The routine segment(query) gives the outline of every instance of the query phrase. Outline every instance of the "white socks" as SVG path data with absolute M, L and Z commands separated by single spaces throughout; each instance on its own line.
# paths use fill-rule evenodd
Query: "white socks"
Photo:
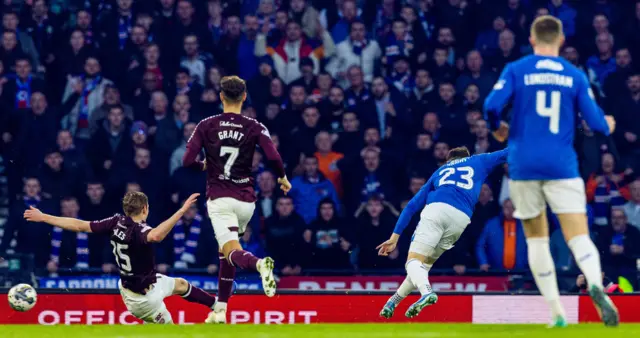
M 537 285 L 540 292 L 551 307 L 553 318 L 560 316 L 565 317 L 565 311 L 560 301 L 560 297 L 557 283 L 555 266 L 551 255 L 548 236 L 543 238 L 533 238 L 527 239 L 528 249 L 528 257 L 529 265 Z
M 603 288 L 602 281 L 602 274 L 600 258 L 598 250 L 589 236 L 585 234 L 576 236 L 571 239 L 567 243 L 573 254 L 576 262 L 584 275 L 588 286 L 595 286 L 601 289 Z
M 216 302 L 213 309 L 215 311 L 213 312 L 218 312 L 222 311 L 226 312 L 227 308 L 227 303 L 225 302 Z
M 408 275 L 399 287 L 396 292 L 389 300 L 390 301 L 397 305 L 412 292 L 415 288 Z
M 432 291 L 428 278 L 428 273 L 431 267 L 423 263 L 416 259 L 410 259 L 406 264 L 406 268 L 407 274 L 410 280 L 415 287 L 420 291 L 421 295 L 430 294 Z

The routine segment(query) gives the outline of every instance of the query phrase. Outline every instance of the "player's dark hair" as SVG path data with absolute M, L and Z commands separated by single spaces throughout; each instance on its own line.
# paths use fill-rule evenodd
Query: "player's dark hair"
M 123 206 L 123 210 L 126 216 L 132 217 L 141 214 L 144 208 L 148 206 L 148 197 L 144 193 L 140 192 L 129 192 L 125 194 L 125 195 L 122 201 Z
M 563 27 L 562 22 L 558 19 L 550 15 L 544 15 L 535 19 L 531 27 L 531 34 L 537 41 L 548 44 L 556 44 L 563 33 Z
M 235 75 L 233 76 L 226 76 L 222 78 L 220 83 L 223 96 L 225 103 L 236 104 L 240 103 L 243 101 L 246 90 L 246 85 L 244 80 Z
M 447 156 L 447 162 L 457 159 L 465 158 L 470 156 L 470 152 L 466 146 L 464 146 L 460 147 L 454 148 L 450 150 Z

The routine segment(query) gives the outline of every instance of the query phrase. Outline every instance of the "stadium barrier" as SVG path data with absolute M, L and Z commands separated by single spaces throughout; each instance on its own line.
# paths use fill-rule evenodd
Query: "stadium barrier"
M 232 324 L 300 324 L 323 323 L 379 323 L 384 322 L 378 315 L 381 307 L 389 296 L 388 292 L 338 291 L 294 291 L 284 290 L 274 298 L 268 298 L 256 291 L 241 291 L 232 298 L 229 306 L 228 319 Z M 6 301 L 0 302 L 0 324 L 39 324 L 43 325 L 98 324 L 110 324 L 135 325 L 141 323 L 127 311 L 118 293 L 114 290 L 51 290 L 41 289 L 36 307 L 28 312 L 12 311 Z M 549 322 L 549 312 L 545 300 L 540 295 L 511 295 L 503 293 L 457 293 L 445 292 L 440 295 L 438 303 L 410 321 L 437 323 L 478 323 L 543 324 Z M 598 322 L 599 318 L 588 295 L 568 295 L 561 298 L 567 312 L 567 318 L 570 323 Z M 186 302 L 179 296 L 167 298 L 166 304 L 173 316 L 174 322 L 180 324 L 191 324 L 203 322 L 208 312 L 206 308 Z M 640 295 L 629 294 L 611 296 L 621 312 L 621 322 L 640 322 L 640 312 L 636 311 Z M 411 295 L 398 307 L 397 314 L 390 322 L 409 322 L 403 315 L 408 306 L 417 299 L 417 295 Z M 5 296 L 7 290 L 2 290 Z

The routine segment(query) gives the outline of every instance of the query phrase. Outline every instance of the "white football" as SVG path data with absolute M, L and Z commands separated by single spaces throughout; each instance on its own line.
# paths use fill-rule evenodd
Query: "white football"
M 17 311 L 24 312 L 32 309 L 35 305 L 37 301 L 37 293 L 35 289 L 30 285 L 26 284 L 19 284 L 12 287 L 9 291 L 8 296 L 8 300 L 9 304 L 12 309 Z

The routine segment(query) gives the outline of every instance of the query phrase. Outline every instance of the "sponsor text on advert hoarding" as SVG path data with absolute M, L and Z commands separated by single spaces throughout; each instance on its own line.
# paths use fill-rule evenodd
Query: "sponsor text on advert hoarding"
M 401 276 L 364 276 L 362 277 L 283 277 L 279 282 L 278 287 L 283 289 L 310 290 L 324 290 L 333 291 L 338 290 L 361 291 L 395 291 L 405 278 Z M 507 290 L 508 278 L 503 276 L 472 277 L 460 276 L 449 277 L 437 276 L 433 276 L 429 278 L 435 292 L 442 291 L 471 292 L 482 292 L 493 291 L 498 292 Z

